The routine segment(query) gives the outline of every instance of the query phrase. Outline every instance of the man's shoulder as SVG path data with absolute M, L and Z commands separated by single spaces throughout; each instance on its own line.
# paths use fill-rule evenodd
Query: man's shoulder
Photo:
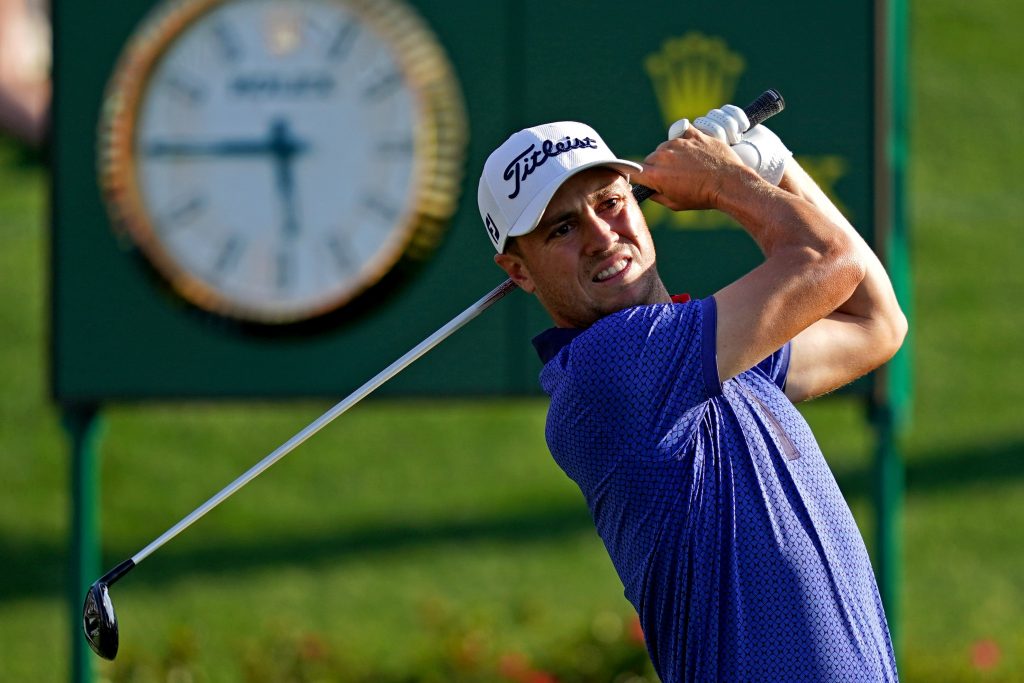
M 702 316 L 703 300 L 684 303 L 661 303 L 630 307 L 604 317 L 586 330 L 587 334 L 581 336 L 581 340 L 589 344 L 601 344 L 609 348 L 633 347 L 637 345 L 656 344 L 663 338 L 667 340 L 689 335 Z
M 702 302 L 696 301 L 684 305 L 674 304 L 656 304 L 632 307 L 605 316 L 586 329 L 552 328 L 534 337 L 533 343 L 546 369 L 551 372 L 575 374 L 585 369 L 588 375 L 604 369 L 610 378 L 640 362 L 649 365 L 661 359 L 667 362 L 676 362 L 681 353 L 685 355 L 699 338 Z

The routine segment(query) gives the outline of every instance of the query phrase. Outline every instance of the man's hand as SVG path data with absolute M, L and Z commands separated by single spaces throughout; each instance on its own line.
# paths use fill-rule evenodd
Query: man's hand
M 723 185 L 733 183 L 756 182 L 757 178 L 728 144 L 705 134 L 688 124 L 680 136 L 662 143 L 643 161 L 644 171 L 630 178 L 657 191 L 651 199 L 675 211 L 694 209 L 719 208 L 717 198 Z
M 749 121 L 744 111 L 735 105 L 727 104 L 720 108 L 712 109 L 706 115 L 694 120 L 693 125 L 704 133 L 729 144 L 747 166 L 753 169 L 763 178 L 774 185 L 778 185 L 784 173 L 786 162 L 792 157 L 792 153 L 775 133 L 762 124 L 749 129 Z

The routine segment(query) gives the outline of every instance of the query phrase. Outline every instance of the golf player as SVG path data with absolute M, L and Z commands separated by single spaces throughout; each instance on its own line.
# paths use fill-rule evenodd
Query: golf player
M 481 176 L 478 195 L 482 221 L 497 252 L 495 261 L 521 289 L 536 296 L 556 325 L 533 340 L 543 362 L 540 383 L 551 399 L 545 434 L 554 460 L 579 485 L 629 600 L 639 614 L 650 656 L 662 681 L 895 681 L 897 677 L 889 633 L 867 552 L 857 526 L 810 429 L 793 404 L 832 391 L 887 361 L 901 345 L 907 326 L 884 269 L 869 247 L 799 165 L 776 135 L 761 125 L 750 130 L 742 109 L 727 105 L 693 121 L 676 122 L 668 139 L 640 164 L 617 158 L 593 128 L 577 122 L 550 123 L 516 132 L 489 156 Z M 712 296 L 698 300 L 672 296 L 658 275 L 653 240 L 629 183 L 654 188 L 653 200 L 673 210 L 716 209 L 734 218 L 763 250 L 764 262 Z

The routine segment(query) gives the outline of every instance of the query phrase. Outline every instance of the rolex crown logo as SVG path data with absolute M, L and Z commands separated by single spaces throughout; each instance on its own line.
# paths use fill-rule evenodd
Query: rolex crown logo
M 738 54 L 729 50 L 724 39 L 706 36 L 698 32 L 690 32 L 680 38 L 671 38 L 665 41 L 660 52 L 649 55 L 645 61 L 645 68 L 651 80 L 667 127 L 680 118 L 696 118 L 711 109 L 730 102 L 735 92 L 737 81 L 745 66 L 744 59 Z

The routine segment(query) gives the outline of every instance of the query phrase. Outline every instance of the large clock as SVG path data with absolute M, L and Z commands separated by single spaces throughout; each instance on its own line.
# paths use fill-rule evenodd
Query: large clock
M 303 321 L 343 308 L 405 262 L 425 259 L 437 244 L 457 203 L 465 141 L 465 118 L 461 93 L 443 49 L 421 19 L 397 0 L 176 0 L 159 5 L 132 35 L 109 82 L 100 128 L 100 174 L 104 197 L 114 222 L 181 297 L 208 311 L 249 322 L 279 324 Z

